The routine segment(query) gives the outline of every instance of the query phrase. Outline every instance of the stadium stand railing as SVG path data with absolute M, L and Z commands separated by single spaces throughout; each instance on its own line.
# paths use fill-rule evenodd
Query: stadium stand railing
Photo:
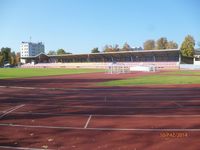
M 21 65 L 21 68 L 86 68 L 105 69 L 109 66 L 110 62 L 100 63 L 102 62 L 93 63 L 94 62 L 90 63 L 46 63 L 30 64 L 31 63 L 27 64 Z M 126 67 L 141 66 L 152 66 L 152 65 L 156 67 L 158 69 L 156 70 L 171 69 L 179 69 L 179 62 L 121 62 L 118 64 L 122 64 L 126 66 Z

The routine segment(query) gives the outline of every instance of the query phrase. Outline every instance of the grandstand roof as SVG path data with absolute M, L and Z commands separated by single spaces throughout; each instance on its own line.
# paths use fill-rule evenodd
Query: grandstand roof
M 47 55 L 43 53 L 41 53 L 35 56 L 29 57 L 23 57 L 20 59 L 25 59 L 27 63 L 28 62 L 34 61 L 38 63 L 41 62 L 116 62 L 133 61 L 137 62 L 138 61 L 177 61 L 179 56 L 180 50 L 178 49 L 167 49 L 163 50 L 144 50 L 128 51 L 110 52 L 104 53 L 100 53 L 80 54 L 73 54 L 53 55 Z
M 167 52 L 165 53 L 170 52 L 174 52 L 172 51 L 176 52 L 181 50 L 178 49 L 166 49 L 162 50 L 142 50 L 130 51 L 126 51 L 112 52 L 108 52 L 96 53 L 80 54 L 71 54 L 55 55 L 46 55 L 49 57 L 56 57 L 71 56 L 79 56 L 83 55 L 81 56 L 90 55 L 103 55 L 118 54 L 123 54 L 138 53 L 152 53 L 163 52 Z
M 39 55 L 44 55 L 48 57 L 71 57 L 69 56 L 74 57 L 72 56 L 77 57 L 75 56 L 79 57 L 81 56 L 96 55 L 113 55 L 117 54 L 115 55 L 126 54 L 134 54 L 149 53 L 155 53 L 153 54 L 157 53 L 162 52 L 162 53 L 167 52 L 165 53 L 170 52 L 177 52 L 181 50 L 177 49 L 165 49 L 163 50 L 141 50 L 131 51 L 127 51 L 111 52 L 96 53 L 80 54 L 70 54 L 54 55 L 47 55 L 43 53 L 41 53 L 35 56 L 23 57 L 21 58 L 26 59 L 35 58 L 41 56 Z

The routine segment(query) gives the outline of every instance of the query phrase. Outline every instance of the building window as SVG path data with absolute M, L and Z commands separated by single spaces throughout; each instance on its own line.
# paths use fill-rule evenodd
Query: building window
M 195 58 L 195 61 L 200 61 L 200 58 Z

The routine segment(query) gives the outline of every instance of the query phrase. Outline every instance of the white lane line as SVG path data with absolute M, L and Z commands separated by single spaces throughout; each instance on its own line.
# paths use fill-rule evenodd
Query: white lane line
M 141 108 L 150 109 L 152 108 L 155 109 L 153 108 L 158 109 L 165 109 L 170 108 L 168 109 L 178 108 L 174 106 L 159 106 L 161 107 L 157 106 L 156 107 L 154 106 L 129 106 L 131 105 L 127 106 L 114 106 L 98 105 L 94 106 L 96 105 L 84 105 L 86 106 L 82 105 L 68 106 L 64 106 L 63 104 L 61 105 L 43 104 L 26 104 L 29 105 L 33 106 L 46 107 L 44 106 L 54 107 L 69 108 L 108 108 L 112 109 L 113 108 L 120 108 L 118 109 L 123 108 L 121 109 L 125 108 L 129 109 L 127 108 L 139 108 L 137 109 Z
M 87 130 L 104 131 L 150 131 L 148 132 L 153 131 L 181 131 L 196 132 L 200 132 L 200 129 L 188 128 L 189 129 L 183 128 L 153 128 L 155 129 L 151 128 L 95 128 L 89 127 L 89 128 L 73 127 L 68 127 L 52 126 L 39 126 L 27 125 L 11 124 L 0 124 L 0 126 L 15 127 L 21 127 L 25 128 L 23 127 L 30 128 L 36 128 L 53 129 L 59 129 L 76 130 Z
M 14 107 L 12 107 L 2 111 L 4 113 L 5 113 L 12 109 L 16 107 L 15 105 Z M 8 102 L 7 104 L 9 104 Z M 10 104 L 11 104 L 11 103 L 10 102 Z
M 10 110 L 4 113 L 0 116 L 0 120 L 1 119 L 8 114 L 11 113 L 16 110 L 26 105 L 24 104 L 17 106 Z
M 184 107 L 183 105 L 179 104 L 179 103 L 174 101 L 174 102 L 177 106 L 181 108 Z
M 6 88 L 23 89 L 28 89 L 45 90 L 56 90 L 73 91 L 149 91 L 149 89 L 135 89 L 138 87 L 132 88 L 124 88 L 120 89 L 110 88 L 95 88 L 97 89 L 93 88 L 48 88 L 32 87 L 27 87 L 23 86 L 25 87 L 17 86 L 0 86 L 0 88 Z M 196 88 L 196 89 L 189 90 L 191 89 L 187 88 L 189 89 L 174 89 L 173 87 L 171 88 L 152 88 L 152 91 L 188 91 L 186 92 L 191 91 L 200 91 L 200 90 Z M 141 86 L 141 88 L 147 88 L 142 86 Z
M 5 146 L 0 146 L 0 148 L 9 149 L 22 150 L 54 150 L 52 149 L 47 149 L 33 148 L 19 147 Z
M 168 109 L 178 108 L 174 106 L 164 106 L 158 107 L 160 106 L 154 107 L 156 106 L 150 106 L 150 107 L 148 106 L 144 107 L 146 106 L 141 107 L 143 106 L 104 106 L 100 105 L 94 106 L 95 105 L 91 106 L 93 105 L 88 106 L 90 105 L 82 106 L 84 105 L 69 106 L 59 105 L 43 104 L 26 104 L 29 105 L 35 106 L 46 107 L 44 106 L 54 107 L 69 108 L 107 108 L 111 109 L 114 108 L 118 109 L 116 108 L 120 109 L 127 108 L 125 109 L 133 108 L 137 108 L 140 109 L 138 108 L 152 109 L 150 108 L 157 109 L 165 109 L 170 108 Z
M 200 102 L 200 100 L 174 100 L 175 99 L 168 100 L 170 99 L 166 100 L 147 100 L 149 99 L 145 100 L 136 100 L 135 98 L 133 99 L 134 98 L 127 100 L 114 100 L 110 99 L 109 102 L 109 103 L 116 102 L 132 102 L 130 103 L 135 102 L 139 103 L 142 102 L 140 103 L 151 102 L 157 102 L 161 103 L 172 102 L 186 102 L 190 103 L 195 102 Z M 58 101 L 65 102 L 84 102 L 82 103 L 87 102 L 103 102 L 103 100 L 93 100 L 97 98 L 98 97 L 93 97 L 93 99 L 89 100 L 88 99 L 82 100 L 78 100 L 79 98 L 78 96 L 76 99 L 60 100 Z M 15 100 L 11 100 L 14 101 L 24 100 L 27 101 L 46 101 L 50 102 L 52 101 L 53 103 L 53 100 L 47 99 L 38 99 L 34 98 L 30 99 L 24 98 L 19 98 L 15 97 Z M 85 96 L 81 97 L 82 98 Z M 112 97 L 115 98 L 117 97 Z M 133 95 L 132 97 L 134 97 Z M 118 96 L 117 98 L 119 98 Z M 105 102 L 105 99 L 104 100 Z
M 34 87 L 27 87 L 13 86 L 0 86 L 0 88 L 7 88 L 20 89 L 37 89 Z
M 111 115 L 98 114 L 94 114 L 91 116 L 104 117 L 134 117 L 155 118 L 159 117 L 164 118 L 162 117 L 171 118 L 177 118 L 175 117 L 179 118 L 180 116 L 180 118 L 185 117 L 183 118 L 187 117 L 185 118 L 189 117 L 188 118 L 196 117 L 200 117 L 200 115 L 169 115 L 171 114 L 167 115 L 168 114 L 164 115 L 125 115 L 121 114 Z M 18 111 L 20 112 L 12 112 L 12 114 L 23 114 L 38 115 L 47 115 L 62 116 L 89 116 L 92 114 L 78 114 L 62 113 L 47 113 L 43 112 L 45 113 L 41 112 L 22 112 Z
M 92 116 L 91 114 L 88 118 L 88 119 L 84 127 L 85 128 L 87 128 L 90 121 L 92 117 Z
M 188 129 L 174 128 L 175 129 L 171 128 L 173 129 L 167 128 L 159 129 L 145 128 L 86 128 L 89 130 L 93 130 L 108 131 L 160 131 L 158 132 L 163 131 L 181 131 L 196 132 L 200 132 L 200 129 Z

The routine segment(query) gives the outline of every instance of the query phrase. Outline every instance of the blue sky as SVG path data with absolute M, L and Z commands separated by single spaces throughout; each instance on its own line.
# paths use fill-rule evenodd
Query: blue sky
M 74 53 L 86 53 L 90 52 L 92 48 L 97 47 L 101 50 L 105 44 L 119 44 L 121 47 L 126 41 L 133 47 L 137 46 L 142 46 L 144 41 L 150 39 L 157 39 L 163 36 L 175 41 L 180 45 L 186 35 L 189 34 L 193 36 L 197 42 L 200 41 L 200 0 L 0 0 L 0 47 L 11 47 L 12 50 L 19 51 L 19 46 L 21 41 L 29 41 L 29 37 L 31 36 L 33 42 L 41 41 L 45 43 L 46 51 L 51 50 L 56 50 L 63 47 L 66 51 Z

